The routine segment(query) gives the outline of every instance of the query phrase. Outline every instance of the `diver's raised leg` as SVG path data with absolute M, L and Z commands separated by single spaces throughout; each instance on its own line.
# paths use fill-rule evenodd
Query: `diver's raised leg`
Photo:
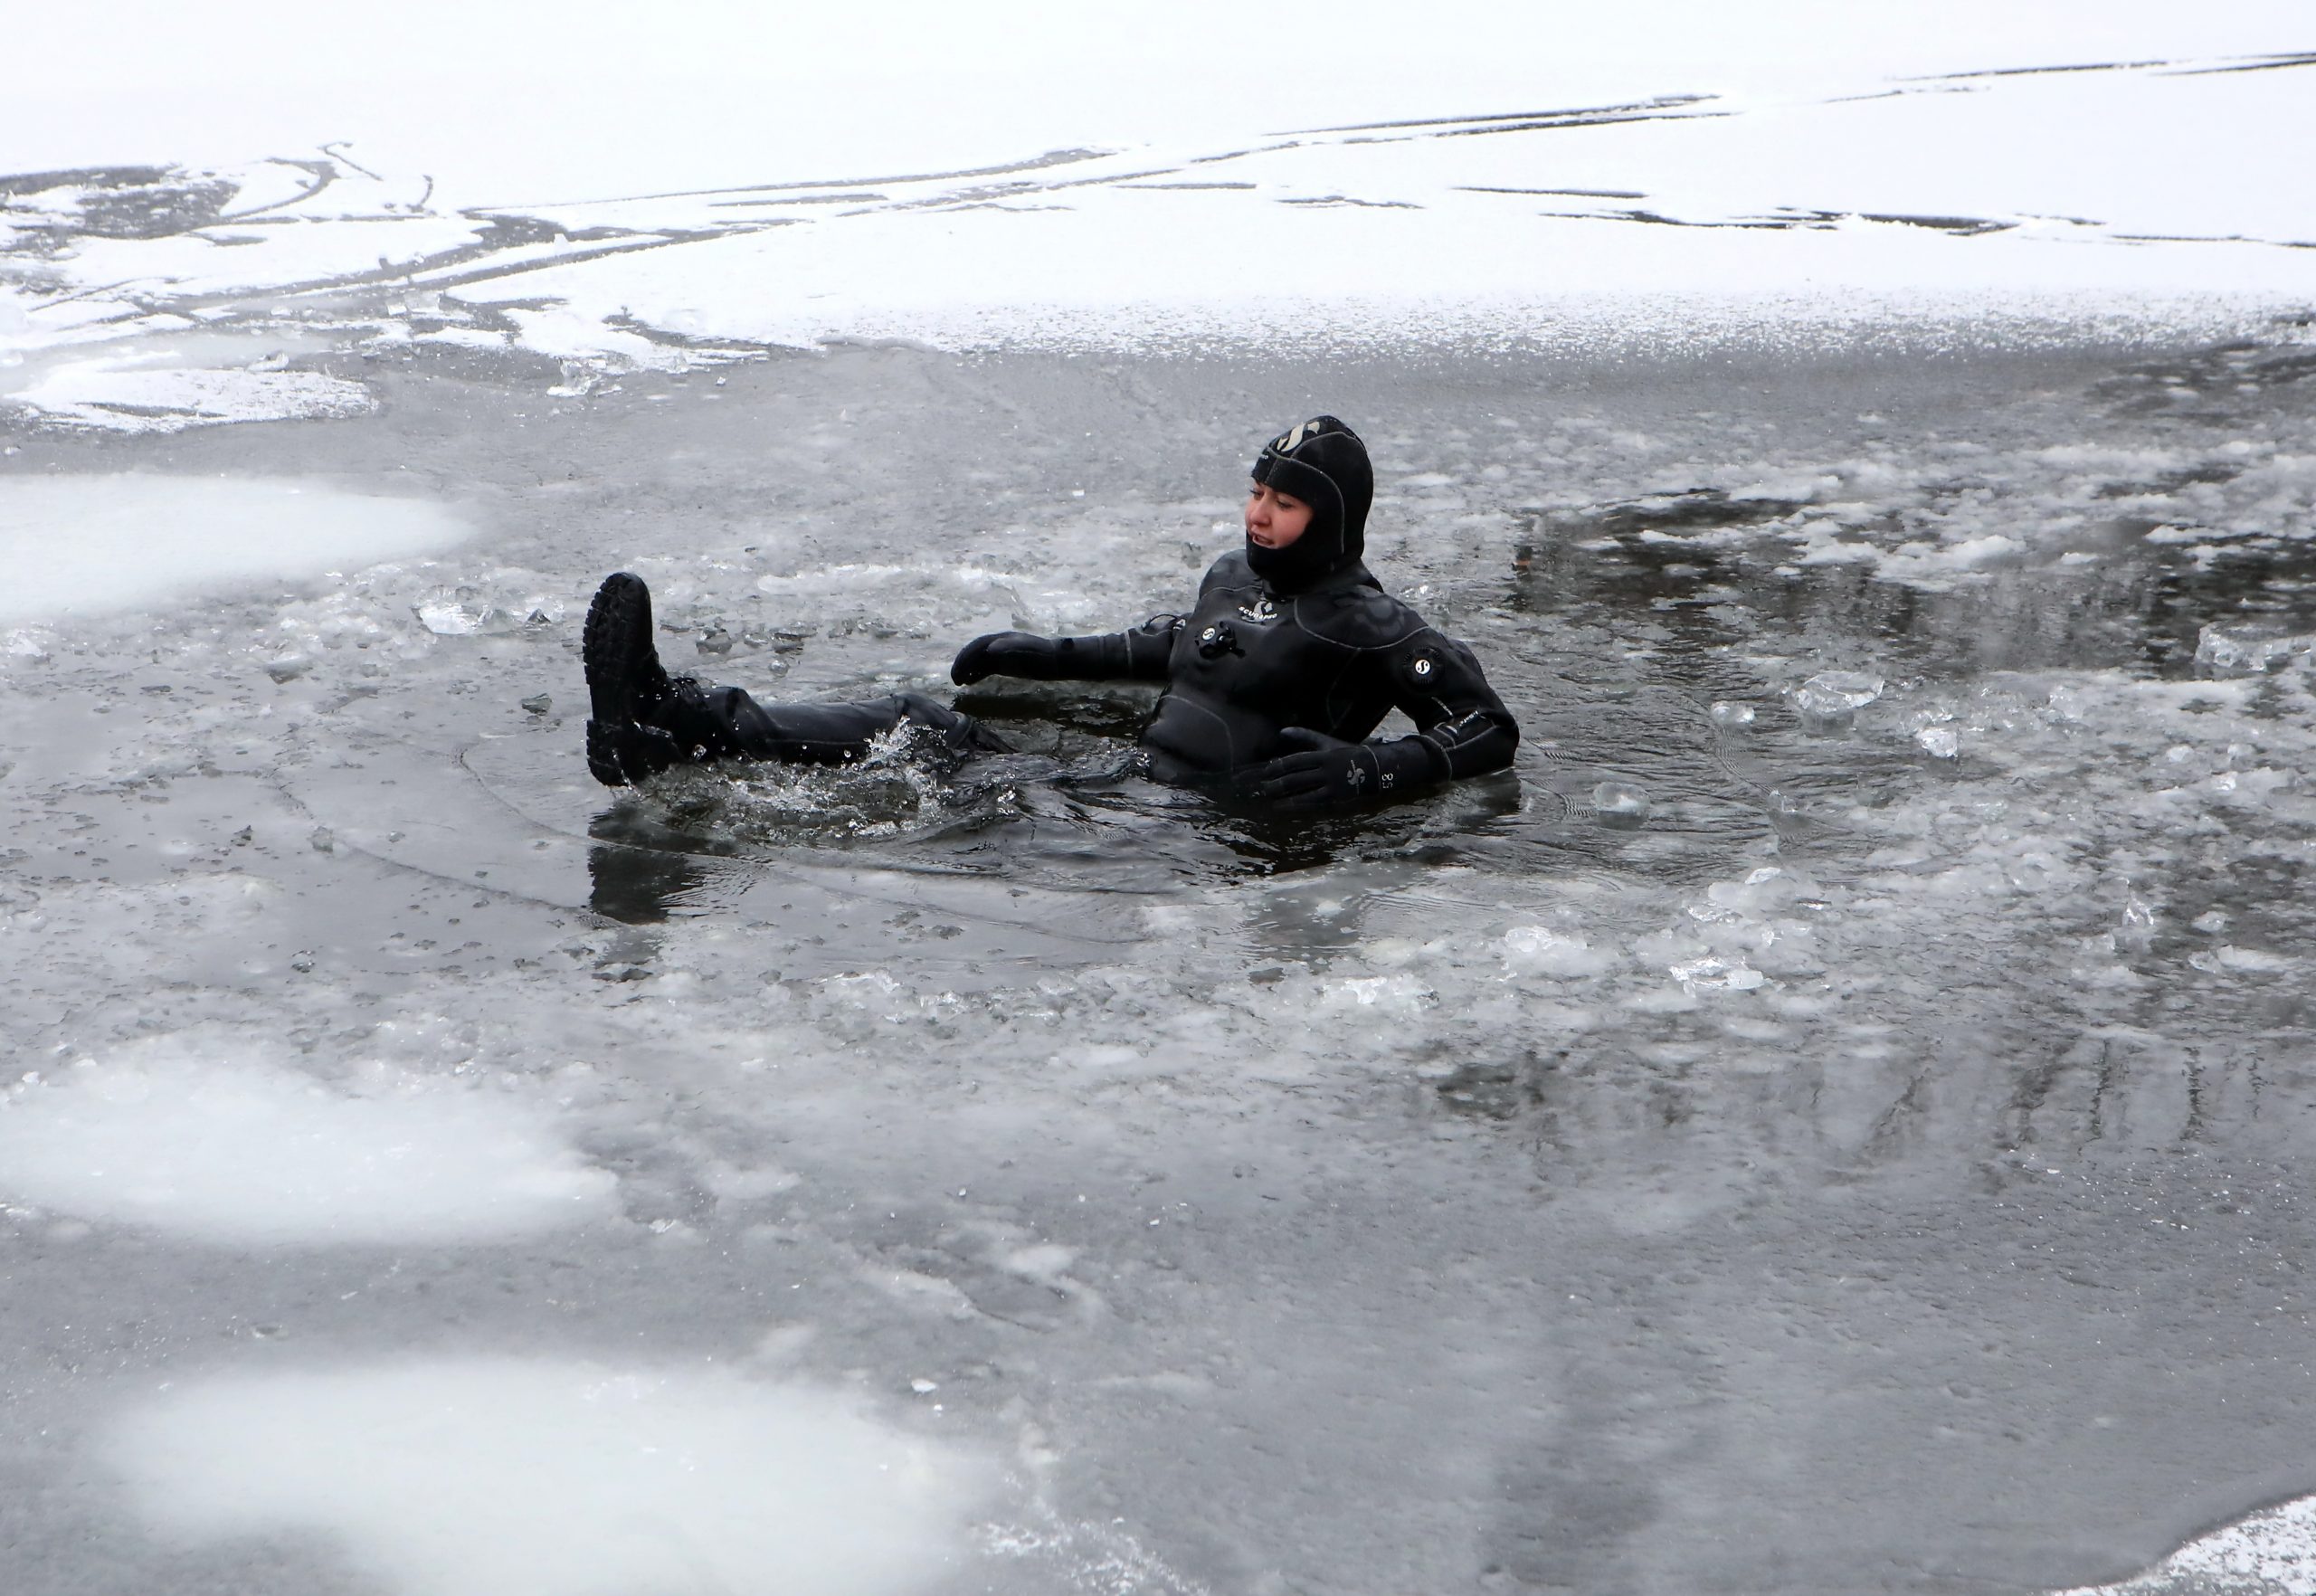
M 586 727 L 586 752 L 590 772 L 604 785 L 624 785 L 665 769 L 682 759 L 672 737 L 649 722 L 671 695 L 673 684 L 659 660 L 651 638 L 652 614 L 648 588 L 641 578 L 626 572 L 607 576 L 590 605 L 583 633 L 583 660 L 590 698 L 590 716 Z
M 679 764 L 736 759 L 840 765 L 865 758 L 873 739 L 907 722 L 934 733 L 950 751 L 962 755 L 1008 751 L 1006 745 L 975 720 L 919 693 L 902 693 L 857 703 L 831 705 L 760 704 L 741 688 L 711 686 L 665 673 L 651 641 L 652 616 L 648 589 L 641 578 L 621 572 L 606 579 L 590 607 L 582 645 L 591 700 L 587 748 L 590 771 L 605 785 L 625 785 Z

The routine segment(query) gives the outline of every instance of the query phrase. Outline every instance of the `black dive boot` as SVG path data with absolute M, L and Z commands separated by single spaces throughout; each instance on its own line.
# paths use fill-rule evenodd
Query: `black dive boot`
M 583 660 L 592 706 L 586 727 L 586 752 L 590 773 L 606 786 L 626 785 L 669 768 L 683 757 L 672 736 L 645 720 L 671 696 L 671 682 L 658 659 L 652 641 L 652 614 L 648 587 L 639 576 L 618 572 L 605 579 L 591 604 L 583 632 Z

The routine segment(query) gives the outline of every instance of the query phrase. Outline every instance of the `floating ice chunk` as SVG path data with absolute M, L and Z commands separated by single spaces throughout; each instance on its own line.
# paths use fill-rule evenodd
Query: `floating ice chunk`
M 1411 975 L 1397 974 L 1385 976 L 1351 978 L 1327 983 L 1324 989 L 1325 999 L 1332 1004 L 1412 1012 L 1430 1005 L 1435 996 L 1425 983 Z
M 995 1468 L 966 1449 L 920 1439 L 868 1414 L 856 1401 L 798 1383 L 770 1383 L 710 1369 L 618 1371 L 576 1361 L 471 1358 L 185 1380 L 113 1425 L 103 1449 L 145 1517 L 162 1533 L 195 1544 L 317 1534 L 331 1539 L 362 1574 L 356 1583 L 399 1596 L 461 1596 L 491 1590 L 536 1596 L 600 1596 L 612 1591 L 815 1591 L 826 1596 L 897 1596 L 952 1575 L 970 1519 L 995 1496 Z
M 1603 974 L 1617 963 L 1611 955 L 1596 949 L 1581 938 L 1562 935 L 1540 925 L 1513 926 L 1502 938 L 1505 962 L 1512 973 L 1534 973 L 1561 977 L 1580 977 Z
M 2255 974 L 2270 974 L 2289 971 L 2296 967 L 2297 960 L 2256 949 L 2224 945 L 2215 949 L 2199 952 L 2191 955 L 2188 962 L 2194 967 L 2213 974 L 2224 972 Z
M 1742 882 L 1733 880 L 1715 881 L 1706 888 L 1706 898 L 1716 917 L 1723 913 L 1732 916 L 1761 915 L 1791 903 L 1803 891 L 1803 882 L 1781 867 L 1763 866 L 1751 870 Z
M 1710 717 L 1716 726 L 1726 727 L 1742 727 L 1752 726 L 1756 717 L 1756 713 L 1752 706 L 1734 701 L 1720 700 L 1713 703 L 1710 708 Z
M 1596 786 L 1592 793 L 1593 809 L 1601 824 L 1618 829 L 1637 829 L 1647 822 L 1653 812 L 1653 803 L 1647 793 L 1637 785 L 1618 782 L 1604 782 Z
M 1850 671 L 1827 671 L 1813 676 L 1796 691 L 1793 701 L 1805 718 L 1831 722 L 1846 720 L 1855 711 L 1879 699 L 1885 685 L 1882 677 Z
M 1944 551 L 1945 558 L 1951 564 L 1966 568 L 1974 568 L 2024 554 L 2024 546 L 2006 535 L 1989 534 L 1978 537 L 1965 539 L 1949 546 Z
M 1742 960 L 1709 955 L 1690 962 L 1670 965 L 1670 973 L 1686 987 L 1693 990 L 1702 988 L 1738 991 L 1749 991 L 1761 987 L 1768 978 Z
M 1959 736 L 1950 726 L 1926 726 L 1916 732 L 1914 740 L 1922 749 L 1936 758 L 1950 759 L 1958 757 L 1960 746 Z
M 330 1089 L 293 1069 L 249 1061 L 245 1050 L 215 1039 L 182 1035 L 158 1038 L 12 1094 L 0 1105 L 0 1190 L 63 1211 L 224 1244 L 282 1245 L 504 1240 L 602 1217 L 610 1212 L 616 1182 L 565 1145 L 546 1116 L 512 1096 L 482 1094 L 467 1082 L 407 1077 L 362 1096 Z
M 2195 660 L 2197 667 L 2216 674 L 2246 674 L 2270 670 L 2296 658 L 2316 652 L 2316 634 L 2283 635 L 2249 629 L 2207 625 L 2200 632 Z
M 443 636 L 482 635 L 501 635 L 518 631 L 524 622 L 518 616 L 488 599 L 471 586 L 439 587 L 412 608 L 427 631 Z

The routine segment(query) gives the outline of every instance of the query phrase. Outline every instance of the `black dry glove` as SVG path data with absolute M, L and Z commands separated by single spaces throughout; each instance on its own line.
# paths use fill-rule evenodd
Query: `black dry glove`
M 1279 744 L 1296 751 L 1234 772 L 1233 785 L 1238 796 L 1281 811 L 1333 807 L 1408 793 L 1434 780 L 1435 764 L 1430 748 L 1412 736 L 1382 743 L 1350 743 L 1310 728 L 1289 727 L 1281 731 Z
M 1058 641 L 1021 632 L 1007 632 L 979 636 L 963 647 L 954 659 L 951 672 L 953 681 L 961 686 L 973 684 L 991 675 L 1005 675 L 1035 679 L 1053 679 L 1059 655 Z

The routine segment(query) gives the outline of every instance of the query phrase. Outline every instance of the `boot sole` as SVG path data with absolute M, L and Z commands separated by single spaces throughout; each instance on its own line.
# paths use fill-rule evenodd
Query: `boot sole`
M 616 573 L 605 579 L 592 601 L 583 630 L 583 661 L 593 720 L 613 726 L 634 720 L 639 678 L 656 672 L 656 654 L 651 642 L 652 611 L 648 588 L 641 579 L 628 573 Z

